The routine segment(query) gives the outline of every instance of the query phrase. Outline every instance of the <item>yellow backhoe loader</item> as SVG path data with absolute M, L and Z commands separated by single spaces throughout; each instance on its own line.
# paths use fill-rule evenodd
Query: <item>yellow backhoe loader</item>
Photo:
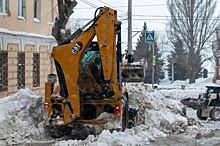
M 45 107 L 48 111 L 48 122 L 53 137 L 61 137 L 65 132 L 65 128 L 73 125 L 77 125 L 76 127 L 87 124 L 103 125 L 108 121 L 104 120 L 98 120 L 97 117 L 104 112 L 114 114 L 113 120 L 121 120 L 123 131 L 128 125 L 129 114 L 128 113 L 128 92 L 122 87 L 121 78 L 121 64 L 122 60 L 121 53 L 121 22 L 117 20 L 117 12 L 111 8 L 105 7 L 101 7 L 96 10 L 94 19 L 87 23 L 83 28 L 79 29 L 62 43 L 52 49 L 51 56 L 54 60 L 59 83 L 59 86 L 55 89 L 56 77 L 55 73 L 48 75 L 48 81 L 45 85 Z M 93 42 L 95 36 L 97 41 Z M 53 93 L 56 90 L 58 94 Z

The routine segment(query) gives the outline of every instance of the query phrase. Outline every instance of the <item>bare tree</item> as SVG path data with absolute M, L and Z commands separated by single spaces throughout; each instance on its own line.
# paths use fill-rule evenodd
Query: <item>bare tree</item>
M 56 18 L 54 25 L 52 29 L 52 34 L 56 40 L 58 44 L 62 43 L 70 34 L 70 30 L 68 30 L 66 29 L 66 25 L 69 19 L 69 18 L 73 12 L 73 8 L 76 6 L 77 2 L 74 0 L 57 0 L 58 8 L 58 12 L 59 16 L 57 17 Z
M 208 59 L 203 57 L 201 61 L 201 52 L 207 50 L 207 43 L 209 43 L 213 34 L 214 34 L 215 30 L 219 25 L 219 17 L 214 17 L 213 15 L 215 11 L 216 7 L 216 0 L 167 0 L 168 5 L 168 9 L 171 15 L 171 19 L 169 25 L 169 38 L 171 41 L 171 43 L 177 41 L 174 39 L 179 38 L 183 43 L 183 48 L 187 49 L 188 55 L 188 67 L 189 83 L 194 83 L 197 75 L 200 70 L 202 63 Z
M 72 31 L 70 32 L 75 32 L 76 31 L 80 28 L 83 27 L 84 22 L 82 18 L 78 17 L 80 18 L 74 18 L 74 22 L 73 19 L 71 22 L 70 20 L 66 27 L 67 27 Z

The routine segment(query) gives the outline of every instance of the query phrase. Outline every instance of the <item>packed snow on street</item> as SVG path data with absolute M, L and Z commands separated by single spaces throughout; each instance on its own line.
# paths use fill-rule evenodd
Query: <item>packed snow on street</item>
M 174 145 L 175 146 L 184 145 L 191 146 L 189 145 L 214 146 L 220 145 L 220 122 L 212 121 L 208 119 L 205 121 L 200 121 L 196 116 L 196 111 L 185 107 L 180 102 L 181 99 L 189 97 L 197 98 L 200 92 L 204 92 L 206 84 L 212 84 L 212 77 L 204 79 L 198 79 L 195 84 L 188 85 L 186 81 L 176 81 L 172 84 L 167 80 L 163 80 L 153 92 L 151 85 L 140 83 L 130 83 L 126 85 L 128 89 L 130 106 L 138 109 L 137 126 L 130 129 L 126 129 L 124 132 L 116 130 L 109 130 L 106 128 L 96 135 L 89 135 L 85 140 L 67 139 L 55 139 L 51 138 L 44 127 L 47 115 L 43 107 L 43 98 L 34 94 L 30 89 L 21 89 L 16 94 L 6 97 L 0 99 L 0 145 L 44 145 L 67 146 L 137 146 L 143 146 L 147 145 L 158 146 Z M 114 123 L 106 123 L 110 125 Z

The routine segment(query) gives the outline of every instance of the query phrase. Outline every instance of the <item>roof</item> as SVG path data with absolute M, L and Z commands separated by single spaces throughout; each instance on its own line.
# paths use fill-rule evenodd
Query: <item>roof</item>
M 220 88 L 220 85 L 214 84 L 212 85 L 206 85 L 206 88 Z

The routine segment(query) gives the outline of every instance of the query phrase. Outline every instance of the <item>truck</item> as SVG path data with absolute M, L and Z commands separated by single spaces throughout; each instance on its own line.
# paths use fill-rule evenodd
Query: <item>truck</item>
M 48 125 L 52 137 L 62 137 L 69 127 L 78 127 L 89 124 L 96 125 L 104 125 L 107 121 L 104 119 L 101 120 L 97 118 L 103 113 L 106 112 L 113 115 L 112 120 L 121 122 L 121 129 L 123 130 L 129 126 L 129 116 L 128 93 L 125 87 L 122 86 L 121 75 L 121 66 L 122 62 L 121 47 L 121 22 L 117 20 L 117 11 L 107 7 L 100 7 L 95 12 L 94 18 L 81 28 L 72 34 L 64 41 L 52 49 L 51 57 L 54 62 L 56 70 L 56 74 L 52 73 L 48 75 L 48 80 L 45 84 L 45 101 L 44 106 L 47 110 L 48 114 Z M 58 88 L 54 87 L 57 81 L 57 76 L 59 84 Z M 54 90 L 58 90 L 58 94 L 54 94 Z M 136 111 L 132 110 L 134 116 Z M 93 41 L 95 37 L 98 41 Z
M 124 62 L 122 65 L 122 81 L 125 82 L 144 82 L 144 73 L 146 69 L 146 68 L 143 61 L 139 61 L 141 62 L 131 62 L 133 63 Z

